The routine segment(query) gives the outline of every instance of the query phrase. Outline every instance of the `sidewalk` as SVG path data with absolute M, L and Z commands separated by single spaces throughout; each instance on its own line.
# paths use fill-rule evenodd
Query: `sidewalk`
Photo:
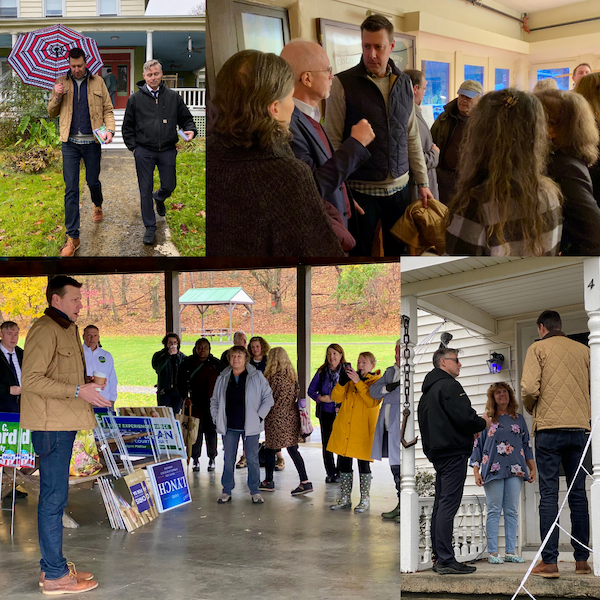
M 80 215 L 81 222 L 80 229 L 81 247 L 76 257 L 111 256 L 145 257 L 150 256 L 179 256 L 177 249 L 171 241 L 166 219 L 157 215 L 156 245 L 147 247 L 141 242 L 145 231 L 141 218 L 139 190 L 133 155 L 127 150 L 116 150 L 109 153 L 103 151 L 102 156 L 100 180 L 102 184 L 104 201 L 103 205 L 104 219 L 100 224 L 92 221 L 93 208 L 88 187 L 84 183 L 81 200 Z M 80 175 L 84 180 L 85 174 L 83 170 Z

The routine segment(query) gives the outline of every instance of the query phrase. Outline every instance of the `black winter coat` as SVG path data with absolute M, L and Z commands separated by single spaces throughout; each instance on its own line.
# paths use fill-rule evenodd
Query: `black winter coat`
M 425 378 L 422 388 L 423 394 L 419 402 L 418 411 L 418 418 L 424 451 L 429 460 L 433 462 L 437 460 L 454 456 L 469 456 L 473 448 L 473 434 L 483 431 L 486 426 L 486 421 L 476 413 L 472 407 L 469 399 L 461 385 L 454 377 L 439 368 L 434 368 Z
M 122 127 L 122 135 L 127 148 L 132 151 L 138 146 L 155 151 L 161 151 L 175 148 L 176 144 L 180 139 L 177 131 L 179 127 L 184 131 L 193 131 L 196 136 L 197 130 L 190 112 L 180 95 L 161 84 L 157 100 L 144 87 L 145 81 L 137 82 L 139 91 L 129 97 Z

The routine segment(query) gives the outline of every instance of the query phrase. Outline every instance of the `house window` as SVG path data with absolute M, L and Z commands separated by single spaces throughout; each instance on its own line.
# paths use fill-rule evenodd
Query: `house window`
M 479 82 L 483 88 L 484 82 L 484 66 L 468 65 L 464 65 L 464 76 L 465 80 L 474 80 Z
M 427 81 L 427 89 L 422 102 L 423 105 L 431 105 L 433 109 L 434 120 L 443 112 L 443 106 L 449 102 L 449 63 L 423 60 L 421 64 L 421 68 Z
M 537 70 L 537 81 L 548 78 L 553 78 L 555 79 L 560 90 L 569 90 L 569 82 L 570 68 L 554 68 L 552 69 L 543 69 Z
M 0 0 L 0 17 L 11 17 L 15 18 L 18 17 L 18 9 L 17 0 Z
M 63 0 L 46 0 L 45 3 L 46 7 L 45 16 L 48 17 L 60 17 L 64 16 L 63 13 Z
M 500 90 L 505 89 L 509 87 L 510 71 L 509 69 L 503 69 L 495 68 L 495 83 L 494 90 Z
M 98 8 L 100 16 L 114 16 L 118 15 L 118 0 L 98 0 Z

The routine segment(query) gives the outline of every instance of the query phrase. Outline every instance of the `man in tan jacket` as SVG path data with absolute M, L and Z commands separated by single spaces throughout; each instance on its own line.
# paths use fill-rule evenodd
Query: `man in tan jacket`
M 67 503 L 69 483 L 69 467 L 76 431 L 94 428 L 96 423 L 92 406 L 105 407 L 113 405 L 96 390 L 98 384 L 86 383 L 84 354 L 75 322 L 82 307 L 80 283 L 68 276 L 58 276 L 50 280 L 46 292 L 49 306 L 42 317 L 33 324 L 25 341 L 22 373 L 21 408 L 21 427 L 31 430 L 34 449 L 39 457 L 40 489 L 38 512 L 38 534 L 42 558 L 40 583 L 45 594 L 79 593 L 93 589 L 98 585 L 92 574 L 71 569 L 62 554 L 62 515 Z
M 574 554 L 577 574 L 586 574 L 592 572 L 588 563 L 589 552 L 584 546 L 589 546 L 589 515 L 585 484 L 585 471 L 577 471 L 587 440 L 586 431 L 590 430 L 591 407 L 590 402 L 590 351 L 588 347 L 567 337 L 561 330 L 562 322 L 558 312 L 547 310 L 540 315 L 537 322 L 540 339 L 530 346 L 526 355 L 521 383 L 521 393 L 524 406 L 533 417 L 533 430 L 535 438 L 535 457 L 539 475 L 540 503 L 539 507 L 541 540 L 545 539 L 558 514 L 559 468 L 562 462 L 568 487 L 575 480 L 568 499 L 571 517 Z M 542 553 L 542 560 L 532 569 L 532 574 L 548 578 L 559 577 L 557 564 L 559 531 L 555 527 Z
M 94 206 L 93 221 L 99 223 L 103 218 L 102 204 L 103 200 L 101 184 L 99 180 L 101 153 L 101 146 L 94 135 L 94 131 L 104 125 L 107 131 L 104 133 L 105 143 L 111 143 L 115 128 L 115 122 L 112 103 L 106 85 L 101 77 L 92 75 L 86 68 L 85 53 L 79 48 L 72 48 L 69 53 L 69 63 L 70 69 L 67 74 L 59 78 L 54 86 L 48 106 L 48 112 L 51 117 L 60 116 L 60 139 L 62 144 L 63 175 L 65 183 L 65 224 L 67 231 L 67 239 L 60 256 L 71 257 L 80 246 L 79 235 L 79 175 L 81 158 L 84 162 L 86 171 L 86 179 Z

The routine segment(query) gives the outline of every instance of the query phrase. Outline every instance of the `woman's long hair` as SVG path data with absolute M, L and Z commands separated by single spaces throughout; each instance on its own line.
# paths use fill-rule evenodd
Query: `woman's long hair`
M 299 380 L 295 369 L 285 349 L 281 347 L 274 347 L 269 350 L 267 357 L 267 362 L 264 374 L 265 378 L 269 379 L 277 373 L 284 373 L 293 383 Z
M 546 90 L 538 95 L 546 113 L 549 127 L 553 136 L 552 143 L 553 148 L 567 155 L 581 160 L 589 166 L 595 164 L 598 158 L 599 131 L 591 107 L 583 96 L 560 90 Z
M 249 340 L 248 345 L 248 349 L 251 355 L 250 347 L 252 343 L 252 342 L 257 341 L 260 343 L 261 347 L 261 355 L 266 356 L 271 348 L 267 341 L 262 337 L 260 336 L 254 336 Z M 253 354 L 252 357 L 253 359 Z
M 498 422 L 497 407 L 494 395 L 495 391 L 499 389 L 506 389 L 509 396 L 509 403 L 507 409 L 510 416 L 514 419 L 516 419 L 518 414 L 518 406 L 514 392 L 511 386 L 504 382 L 500 382 L 490 385 L 487 391 L 487 399 L 485 411 L 492 421 L 493 422 Z
M 230 57 L 223 66 L 216 79 L 216 91 L 213 101 L 216 112 L 215 131 L 222 135 L 224 145 L 231 147 L 235 146 L 249 148 L 255 145 L 265 149 L 287 142 L 290 136 L 289 128 L 272 117 L 268 107 L 275 101 L 282 100 L 294 89 L 294 77 L 292 68 L 286 61 L 274 54 L 251 50 L 244 50 Z
M 525 242 L 525 247 L 535 255 L 543 253 L 542 237 L 545 229 L 543 199 L 549 195 L 559 196 L 557 188 L 551 180 L 544 176 L 549 150 L 544 112 L 541 104 L 534 95 L 511 88 L 503 90 L 489 93 L 483 96 L 469 117 L 461 147 L 461 154 L 458 167 L 459 174 L 455 194 L 449 204 L 446 223 L 450 224 L 454 216 L 462 216 L 484 224 L 489 221 L 488 215 L 494 215 L 494 223 L 488 227 L 487 236 L 488 241 L 495 236 L 499 245 L 506 242 L 505 228 L 510 220 L 522 230 L 514 232 Z M 515 222 L 515 215 L 520 216 L 519 220 Z
M 597 126 L 600 130 L 600 73 L 591 73 L 578 81 L 573 91 L 583 96 L 588 102 L 591 108 L 595 118 Z
M 343 349 L 340 345 L 336 343 L 332 343 L 327 347 L 325 357 L 324 363 L 318 368 L 318 372 L 322 372 L 328 368 L 329 364 L 327 358 L 327 352 L 330 348 L 341 354 L 340 365 L 346 361 L 345 354 Z

